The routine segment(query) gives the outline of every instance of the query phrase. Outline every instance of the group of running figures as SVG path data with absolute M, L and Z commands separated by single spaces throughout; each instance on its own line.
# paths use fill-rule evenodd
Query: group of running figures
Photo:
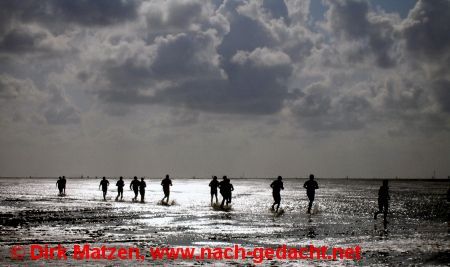
M 315 196 L 315 190 L 319 188 L 318 183 L 314 180 L 314 176 L 312 173 L 309 177 L 309 180 L 305 182 L 303 186 L 306 190 L 309 201 L 307 213 L 311 215 L 311 210 Z M 283 185 L 282 178 L 281 176 L 278 176 L 277 180 L 273 181 L 270 186 L 273 190 L 272 195 L 273 193 L 274 202 L 271 208 L 273 211 L 275 206 L 276 204 L 277 206 L 275 211 L 278 212 L 281 201 L 281 196 L 280 191 L 284 189 Z
M 378 209 L 373 216 L 376 221 L 378 214 L 383 213 L 384 217 L 384 221 L 386 222 L 388 210 L 388 206 L 390 198 L 389 193 L 388 180 L 383 180 L 382 185 L 379 189 L 378 194 Z M 315 190 L 319 188 L 318 183 L 314 180 L 314 176 L 312 173 L 309 177 L 309 180 L 306 181 L 303 186 L 306 190 L 307 195 L 309 202 L 307 212 L 309 214 L 311 214 L 311 210 L 315 196 Z M 270 186 L 273 190 L 272 195 L 273 193 L 274 202 L 271 208 L 273 211 L 276 204 L 276 212 L 278 212 L 281 200 L 281 196 L 280 191 L 284 189 L 282 180 L 282 176 L 278 176 L 277 180 L 273 181 Z
M 227 176 L 223 176 L 223 180 L 219 183 L 216 176 L 215 175 L 209 185 L 211 188 L 211 205 L 213 205 L 214 196 L 217 204 L 218 200 L 217 193 L 217 188 L 219 188 L 223 199 L 220 207 L 223 208 L 226 201 L 227 206 L 231 203 L 232 193 L 234 188 Z M 384 220 L 385 222 L 388 210 L 388 203 L 390 198 L 389 193 L 388 180 L 383 180 L 383 184 L 380 188 L 378 194 L 378 211 L 376 211 L 374 215 L 374 219 L 377 219 L 378 214 L 383 213 L 384 215 Z M 274 201 L 270 209 L 278 213 L 281 201 L 281 190 L 285 190 L 284 189 L 283 183 L 281 175 L 269 185 L 272 189 L 272 194 Z M 308 196 L 309 201 L 307 213 L 311 215 L 311 211 L 315 197 L 315 190 L 319 188 L 317 181 L 314 180 L 314 175 L 310 173 L 309 179 L 305 182 L 303 186 L 306 190 L 307 198 Z
M 220 207 L 224 209 L 224 204 L 228 205 L 231 203 L 232 195 L 232 191 L 234 191 L 234 186 L 230 183 L 230 179 L 223 175 L 223 180 L 219 182 L 215 175 L 209 185 L 211 188 L 211 205 L 213 205 L 213 200 L 215 196 L 216 203 L 218 203 L 218 198 L 217 189 L 219 188 L 223 199 Z M 272 193 L 274 200 L 274 202 L 271 209 L 278 213 L 281 201 L 281 190 L 285 190 L 284 189 L 283 183 L 281 175 L 269 185 L 273 189 Z M 307 195 L 309 199 L 308 213 L 311 213 L 311 209 L 315 196 L 315 190 L 319 188 L 318 183 L 314 180 L 314 176 L 312 173 L 309 180 L 304 183 L 304 187 L 307 191 Z M 274 208 L 276 204 L 276 209 Z
M 141 202 L 144 202 L 146 186 L 146 182 L 143 176 L 139 182 L 138 177 L 137 179 L 136 175 L 130 184 L 130 190 L 133 190 L 135 195 L 134 196 L 133 201 L 137 201 L 139 193 L 141 197 Z M 168 203 L 170 194 L 170 186 L 172 186 L 172 181 L 167 174 L 163 180 L 162 180 L 161 184 L 163 188 L 164 196 L 161 202 L 164 203 Z M 115 201 L 119 200 L 123 200 L 123 189 L 125 185 L 122 175 L 116 183 L 118 195 L 116 196 Z M 104 176 L 100 182 L 99 189 L 101 188 L 103 192 L 103 197 L 106 201 L 106 195 L 110 182 Z
M 235 189 L 227 176 L 223 176 L 222 181 L 219 182 L 217 176 L 214 176 L 209 184 L 211 197 L 211 205 L 213 205 L 214 196 L 217 204 L 218 202 L 218 188 L 222 197 L 222 201 L 220 207 L 224 209 L 224 205 L 230 205 L 232 200 L 232 193 Z M 388 210 L 388 203 L 390 198 L 389 193 L 388 180 L 383 180 L 383 183 L 378 192 L 378 211 L 375 212 L 374 219 L 377 219 L 378 214 L 383 213 L 385 222 Z M 271 208 L 278 213 L 281 201 L 281 190 L 284 190 L 283 182 L 281 176 L 279 176 L 270 184 L 274 201 Z M 309 200 L 307 212 L 310 215 L 315 196 L 315 190 L 319 188 L 317 181 L 314 180 L 314 176 L 312 173 L 302 187 L 306 188 L 306 193 Z M 139 193 L 141 197 L 141 202 L 144 202 L 146 184 L 142 176 L 140 182 L 136 175 L 130 184 L 130 190 L 132 189 L 135 195 L 132 200 L 136 201 Z M 161 182 L 164 194 L 164 198 L 160 201 L 163 203 L 169 203 L 170 187 L 173 183 L 167 174 Z M 123 200 L 123 190 L 125 183 L 122 176 L 120 177 L 116 184 L 118 193 L 115 200 Z M 56 184 L 59 190 L 59 195 L 65 195 L 66 180 L 64 175 L 58 179 Z M 106 196 L 109 184 L 110 184 L 106 177 L 103 177 L 98 188 L 102 188 L 104 201 L 106 200 Z
M 230 179 L 225 176 L 224 175 L 222 181 L 219 182 L 217 176 L 213 176 L 213 178 L 209 185 L 211 188 L 211 205 L 213 205 L 213 199 L 215 195 L 216 203 L 218 203 L 218 199 L 217 190 L 219 188 L 220 193 L 222 197 L 222 202 L 220 206 L 222 208 L 223 208 L 225 203 L 227 206 L 231 204 L 232 196 L 232 191 L 234 191 L 234 188 L 230 181 Z
M 388 180 L 383 180 L 382 185 L 379 189 L 378 194 L 378 209 L 373 216 L 376 221 L 378 214 L 383 213 L 384 217 L 384 221 L 386 222 L 388 210 L 388 205 L 390 198 L 389 193 Z M 306 190 L 307 195 L 309 202 L 307 212 L 309 214 L 311 214 L 311 210 L 315 197 L 315 190 L 319 188 L 318 183 L 314 179 L 314 175 L 310 173 L 309 179 L 305 182 L 303 186 Z M 276 204 L 276 212 L 278 212 L 281 200 L 281 196 L 280 191 L 284 189 L 282 180 L 282 176 L 278 176 L 277 180 L 273 181 L 270 186 L 273 190 L 273 194 L 274 202 L 271 208 L 273 211 Z

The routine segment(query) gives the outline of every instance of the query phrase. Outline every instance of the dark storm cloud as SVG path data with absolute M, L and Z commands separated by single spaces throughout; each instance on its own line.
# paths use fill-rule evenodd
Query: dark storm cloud
M 320 59 L 330 71 L 330 75 L 323 75 L 322 79 L 333 82 L 321 83 L 305 88 L 300 95 L 287 102 L 301 126 L 314 131 L 327 130 L 349 130 L 363 128 L 374 123 L 386 123 L 395 122 L 411 130 L 428 132 L 448 129 L 448 99 L 449 85 L 449 56 L 448 20 L 449 1 L 419 1 L 406 19 L 402 21 L 396 16 L 380 10 L 373 10 L 367 1 L 350 0 L 326 1 L 329 8 L 326 15 L 326 28 L 337 43 L 326 44 L 318 53 Z M 395 74 L 378 72 L 378 68 L 397 70 Z M 346 74 L 339 78 L 339 68 L 347 68 Z M 367 64 L 367 58 L 373 58 L 376 65 Z M 357 69 L 361 67 L 372 73 L 363 73 Z
M 0 52 L 5 52 L 18 53 L 31 51 L 31 52 L 35 50 L 39 42 L 40 42 L 46 38 L 46 36 L 43 32 L 37 33 L 31 33 L 22 29 L 13 29 L 4 35 L 0 43 Z
M 187 14 L 179 14 L 180 23 L 170 19 L 174 10 L 198 10 L 191 7 L 199 7 L 198 2 L 194 1 L 181 2 L 169 0 L 167 8 L 159 18 L 147 6 L 143 6 L 147 26 L 158 25 L 156 30 L 160 35 L 148 44 L 128 42 L 118 54 L 128 56 L 109 59 L 102 63 L 103 73 L 97 75 L 107 78 L 108 88 L 93 91 L 103 100 L 111 103 L 146 104 L 162 104 L 187 107 L 192 109 L 222 113 L 271 114 L 278 112 L 288 94 L 286 82 L 292 74 L 293 66 L 289 57 L 277 43 L 269 29 L 259 21 L 237 11 L 246 2 L 227 1 L 217 10 L 206 16 L 200 15 L 205 12 L 187 12 L 200 17 L 196 18 L 182 19 Z M 182 29 L 186 32 L 175 34 L 174 29 Z M 192 25 L 200 25 L 196 29 L 192 31 Z M 164 35 L 163 28 L 167 30 Z
M 267 87 L 259 87 L 261 88 L 249 87 L 243 88 L 242 84 L 236 85 L 231 82 L 220 80 L 214 80 L 212 81 L 198 81 L 188 82 L 176 87 L 159 92 L 151 99 L 157 103 L 167 104 L 177 106 L 181 106 L 210 112 L 223 113 L 252 114 L 256 115 L 267 114 L 271 114 L 277 112 L 281 109 L 281 105 L 285 95 L 285 90 L 268 90 Z
M 408 17 L 402 21 L 398 15 L 375 9 L 367 1 L 349 0 L 325 1 L 327 10 L 320 28 L 309 22 L 309 1 L 222 1 L 208 2 L 196 0 L 178 1 L 174 0 L 134 1 L 116 0 L 84 1 L 57 0 L 37 1 L 20 1 L 0 1 L 0 54 L 18 58 L 32 54 L 40 55 L 44 53 L 54 60 L 65 57 L 57 63 L 43 60 L 40 74 L 46 71 L 54 76 L 61 76 L 56 88 L 63 88 L 67 80 L 73 79 L 71 88 L 83 88 L 98 100 L 114 115 L 124 114 L 136 105 L 167 105 L 200 112 L 228 113 L 254 115 L 278 114 L 287 111 L 303 129 L 315 131 L 348 130 L 361 129 L 375 121 L 389 120 L 409 121 L 415 116 L 424 118 L 427 112 L 445 121 L 440 113 L 449 113 L 448 94 L 450 56 L 449 17 L 449 1 L 419 1 Z M 63 89 L 45 92 L 49 107 L 40 109 L 48 124 L 79 123 L 81 116 Z M 40 89 L 45 82 L 35 82 Z M 297 94 L 290 87 L 300 88 Z M 18 64 L 16 68 L 29 69 Z
M 90 26 L 101 25 L 108 25 L 132 19 L 137 16 L 138 1 L 132 0 L 98 0 L 94 1 L 82 0 L 44 0 L 40 1 L 28 0 L 14 1 L 16 0 L 5 0 L 0 2 L 0 7 L 3 25 L 10 25 L 12 20 L 26 22 L 36 22 L 50 25 L 54 23 L 62 23 L 67 22 Z
M 164 103 L 185 105 L 191 108 L 205 110 L 212 112 L 227 113 L 264 114 L 270 114 L 278 112 L 281 109 L 283 100 L 287 97 L 287 89 L 283 81 L 287 79 L 291 74 L 292 70 L 288 56 L 282 52 L 272 51 L 266 48 L 257 49 L 249 53 L 243 52 L 237 54 L 232 59 L 227 68 L 227 75 L 228 79 L 204 80 L 200 80 L 184 83 L 179 86 L 158 92 L 153 99 Z
M 363 42 L 363 47 L 351 55 L 349 59 L 360 60 L 371 54 L 375 55 L 375 61 L 378 66 L 384 68 L 394 67 L 395 61 L 390 54 L 390 50 L 394 43 L 394 29 L 392 23 L 389 18 L 385 18 L 378 16 L 369 16 L 369 6 L 368 2 L 359 0 L 341 0 L 337 1 L 328 1 L 330 8 L 327 16 L 330 29 L 334 32 L 340 33 L 346 38 L 350 40 L 354 40 Z
M 251 51 L 259 47 L 269 47 L 274 46 L 275 42 L 269 31 L 260 23 L 253 19 L 243 15 L 238 14 L 234 10 L 230 16 L 229 14 L 230 22 L 230 31 L 224 37 L 218 49 L 218 53 L 222 55 L 225 60 L 229 60 L 238 50 Z
M 442 110 L 447 113 L 450 113 L 450 80 L 439 80 L 434 82 L 432 87 L 434 91 L 437 100 Z
M 420 0 L 415 7 L 410 13 L 404 24 L 403 33 L 406 40 L 407 47 L 415 56 L 434 58 L 434 59 L 449 55 L 450 49 L 450 1 L 446 0 Z
M 214 50 L 214 40 L 213 36 L 199 32 L 191 32 L 157 38 L 154 43 L 148 46 L 143 45 L 138 49 L 134 49 L 133 44 L 130 44 L 131 48 L 126 50 L 130 52 L 128 57 L 120 60 L 109 60 L 102 63 L 103 74 L 108 80 L 110 89 L 105 91 L 100 91 L 100 96 L 111 102 L 145 103 L 150 102 L 150 98 L 139 93 L 140 90 L 146 90 L 152 87 L 157 83 L 167 81 L 170 83 L 175 82 L 184 82 L 188 80 L 209 78 L 213 77 L 220 76 L 220 71 L 217 66 L 218 62 L 214 63 L 214 57 L 216 57 Z
M 68 49 L 67 45 L 57 38 L 63 39 L 65 28 L 71 24 L 85 26 L 106 26 L 134 19 L 137 15 L 138 2 L 133 0 L 99 0 L 93 1 L 79 0 L 75 1 L 67 0 L 46 0 L 40 1 L 26 0 L 21 1 L 7 0 L 0 2 L 0 51 L 3 55 L 23 53 L 39 53 L 46 52 L 49 56 L 51 51 L 58 53 Z
M 226 77 L 210 74 L 210 70 L 204 69 L 203 65 L 195 61 L 186 60 L 186 54 L 178 58 L 176 51 L 169 49 L 167 55 L 176 60 L 185 59 L 172 69 L 166 69 L 173 65 L 160 65 L 158 60 L 148 69 L 133 69 L 128 66 L 121 66 L 122 73 L 110 72 L 111 77 L 122 78 L 124 83 L 129 82 L 130 77 L 135 76 L 135 84 L 140 81 L 144 85 L 150 85 L 155 79 L 162 78 L 172 79 L 176 78 L 180 81 L 177 85 L 171 86 L 161 90 L 157 90 L 154 95 L 148 96 L 141 93 L 136 87 L 129 88 L 125 85 L 114 90 L 101 91 L 101 97 L 107 101 L 121 103 L 160 104 L 177 105 L 205 111 L 223 113 L 269 114 L 277 112 L 281 109 L 283 100 L 287 97 L 287 88 L 284 81 L 291 75 L 292 70 L 291 63 L 287 55 L 279 51 L 273 51 L 264 47 L 250 52 L 242 52 L 235 55 L 227 65 Z M 149 78 L 149 80 L 139 80 L 141 75 Z
M 94 25 L 103 25 L 101 26 L 109 25 L 129 20 L 136 18 L 137 13 L 138 1 L 132 0 L 97 0 L 93 1 L 87 0 L 55 0 L 49 2 L 53 14 L 63 20 L 89 26 Z
M 19 27 L 13 28 L 8 31 L 2 36 L 0 38 L 0 55 L 22 56 L 28 54 L 38 54 L 51 56 L 55 56 L 59 55 L 63 52 L 68 52 L 74 50 L 63 36 L 54 36 L 46 30 L 35 25 L 29 26 L 24 25 Z
M 437 102 L 444 110 L 445 92 L 433 83 L 422 82 L 422 86 L 410 86 L 414 81 L 414 74 L 401 73 L 403 82 L 383 83 L 388 77 L 376 76 L 377 69 L 394 68 L 404 60 L 405 51 L 401 51 L 404 36 L 408 36 L 412 23 L 401 22 L 399 17 L 372 9 L 368 2 L 353 0 L 327 1 L 329 9 L 325 17 L 329 34 L 342 42 L 335 44 L 319 37 L 300 19 L 291 19 L 290 15 L 305 18 L 305 14 L 298 14 L 304 6 L 287 5 L 282 1 L 225 1 L 216 9 L 193 0 L 185 1 L 150 2 L 143 4 L 140 13 L 143 17 L 148 34 L 141 38 L 124 38 L 107 45 L 103 50 L 112 51 L 100 65 L 94 65 L 93 73 L 83 75 L 85 81 L 93 75 L 100 79 L 106 79 L 106 87 L 93 87 L 92 91 L 105 103 L 133 105 L 138 104 L 158 104 L 182 107 L 205 112 L 248 114 L 274 114 L 287 107 L 303 129 L 316 131 L 361 129 L 375 120 L 405 119 L 409 121 L 409 116 L 398 116 L 390 115 L 395 113 L 420 114 Z M 306 83 L 300 94 L 289 94 L 288 81 L 305 70 L 309 71 L 308 65 L 326 61 L 327 56 L 338 64 L 330 68 L 330 73 L 317 75 L 323 80 L 335 80 L 331 83 L 310 84 Z M 356 74 L 344 75 L 341 80 L 332 77 L 343 67 Z M 374 74 L 358 74 L 354 66 L 359 66 L 374 70 Z M 346 47 L 348 54 L 336 54 L 340 45 Z M 424 12 L 414 11 L 406 21 L 412 21 L 415 15 Z M 424 9 L 419 2 L 415 9 Z M 373 59 L 373 65 L 365 59 Z M 340 57 L 348 62 L 339 62 Z M 326 56 L 328 48 L 332 52 Z M 101 71 L 94 71 L 99 66 Z
M 212 36 L 205 34 L 200 33 L 196 34 L 179 34 L 179 35 L 158 40 L 158 47 L 155 52 L 155 57 L 152 63 L 152 72 L 156 77 L 164 79 L 176 79 L 180 77 L 197 77 L 207 75 L 209 76 L 211 66 L 214 59 L 213 48 L 214 50 L 213 44 L 214 40 Z
M 434 93 L 435 99 L 443 112 L 449 113 L 450 109 L 450 39 L 450 0 L 437 0 L 435 1 L 421 0 L 416 5 L 402 25 L 402 32 L 406 42 L 407 54 L 411 57 L 411 61 L 415 62 L 418 69 L 424 68 L 428 69 L 427 72 L 428 85 L 431 92 Z
M 288 10 L 286 5 L 284 1 L 272 0 L 263 0 L 263 8 L 267 10 L 271 15 L 273 17 L 278 19 L 279 18 L 283 18 L 288 19 Z
M 332 1 L 328 2 L 330 6 L 328 18 L 330 22 L 332 29 L 346 34 L 349 38 L 355 38 L 366 37 L 369 31 L 370 24 L 367 17 L 369 10 L 369 6 L 367 2 L 358 0 L 346 1 L 341 0 L 339 1 Z

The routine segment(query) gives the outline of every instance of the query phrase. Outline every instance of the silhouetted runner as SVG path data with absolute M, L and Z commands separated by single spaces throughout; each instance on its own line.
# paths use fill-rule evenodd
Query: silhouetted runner
M 450 202 L 450 186 L 447 191 L 447 202 Z M 448 181 L 450 181 L 450 176 L 448 176 Z M 449 224 L 450 222 L 450 218 L 449 219 Z M 449 215 L 450 216 L 450 212 Z
M 105 201 L 106 199 L 107 189 L 109 185 L 109 181 L 105 179 L 107 178 L 105 177 L 103 177 L 100 183 L 99 188 L 99 190 L 101 186 L 103 193 L 103 197 Z
M 67 183 L 65 176 L 62 176 L 62 181 L 63 193 L 65 196 L 66 192 L 66 190 L 65 192 L 66 188 L 66 181 Z
M 447 192 L 447 202 L 450 202 L 450 187 Z
M 219 183 L 220 194 L 222 195 L 222 202 L 220 206 L 222 208 L 223 208 L 226 201 L 227 205 L 230 197 L 229 195 L 231 191 L 229 185 L 230 183 L 227 177 L 228 176 L 223 176 L 223 180 L 220 182 Z
M 141 180 L 139 187 L 141 197 L 141 201 L 143 204 L 145 195 L 146 182 L 144 181 L 144 177 L 142 177 Z
M 389 193 L 388 180 L 383 180 L 383 183 L 379 190 L 378 195 L 378 211 L 376 211 L 374 215 L 374 219 L 376 220 L 379 213 L 383 213 L 384 214 L 384 218 L 385 222 L 387 218 L 389 200 L 390 198 Z
M 57 187 L 59 191 L 59 195 L 62 196 L 63 194 L 63 181 L 61 176 L 60 176 L 57 181 L 56 184 Z
M 307 213 L 309 213 L 310 215 L 312 206 L 315 196 L 315 190 L 319 188 L 318 184 L 315 180 L 314 182 L 314 175 L 310 173 L 309 180 L 305 182 L 303 187 L 307 189 L 307 194 L 309 201 L 308 209 Z
M 216 202 L 217 204 L 218 200 L 217 193 L 217 189 L 219 185 L 219 183 L 217 179 L 217 176 L 214 176 L 210 183 L 209 182 L 209 186 L 211 189 L 210 194 L 211 192 L 211 206 L 213 203 L 213 198 L 215 195 Z
M 116 202 L 118 199 L 120 195 L 120 197 L 121 201 L 123 198 L 123 189 L 125 184 L 123 180 L 123 179 L 122 175 L 117 182 L 116 184 L 117 188 L 118 194 L 116 197 Z
M 232 193 L 234 190 L 234 188 L 229 178 L 227 178 L 228 180 L 227 190 L 228 190 L 227 194 L 228 198 L 227 201 L 227 205 L 231 204 L 232 198 Z
M 135 197 L 131 200 L 136 201 L 137 199 L 137 198 L 139 190 L 140 183 L 137 177 L 135 176 L 131 183 L 130 184 L 130 189 L 131 189 L 134 191 Z
M 169 201 L 170 191 L 170 186 L 172 186 L 172 182 L 168 174 L 167 176 L 166 174 L 165 179 L 162 180 L 161 184 L 163 188 L 164 196 L 161 201 L 163 203 L 164 203 L 164 199 L 167 199 L 166 203 L 170 202 Z
M 278 176 L 277 180 L 275 180 L 272 182 L 270 186 L 273 190 L 272 195 L 273 193 L 274 202 L 271 208 L 273 210 L 274 210 L 274 206 L 277 204 L 276 212 L 278 212 L 279 206 L 280 206 L 281 198 L 280 191 L 285 189 L 284 188 L 283 186 L 282 177 L 280 176 Z

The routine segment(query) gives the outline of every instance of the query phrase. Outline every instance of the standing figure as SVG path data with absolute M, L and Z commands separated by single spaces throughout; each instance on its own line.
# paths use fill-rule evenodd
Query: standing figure
M 211 189 L 210 194 L 211 192 L 211 205 L 213 205 L 213 198 L 215 195 L 216 202 L 217 204 L 218 200 L 217 193 L 217 189 L 219 185 L 219 183 L 217 179 L 217 175 L 216 177 L 215 175 L 209 184 L 209 186 Z
M 65 176 L 62 176 L 62 180 L 63 192 L 64 196 L 66 193 L 65 191 L 66 187 L 66 180 Z
M 63 181 L 61 176 L 60 176 L 57 181 L 56 184 L 57 187 L 59 191 L 59 196 L 62 196 L 63 194 Z
M 384 215 L 384 221 L 386 221 L 387 217 L 388 207 L 388 203 L 390 198 L 389 193 L 388 180 L 383 180 L 383 183 L 379 190 L 378 195 L 378 211 L 376 211 L 374 215 L 374 219 L 376 220 L 379 213 L 383 213 Z
M 172 182 L 168 174 L 167 176 L 166 174 L 165 179 L 162 180 L 161 184 L 163 188 L 164 196 L 161 202 L 164 203 L 164 199 L 167 199 L 166 203 L 170 202 L 169 201 L 170 191 L 170 186 L 172 186 Z
M 305 182 L 303 187 L 306 188 L 309 201 L 308 209 L 307 213 L 310 214 L 311 212 L 312 205 L 315 197 L 315 190 L 319 188 L 318 184 L 315 180 L 314 182 L 314 175 L 310 173 L 309 180 Z
M 144 181 L 144 177 L 142 177 L 141 180 L 139 187 L 141 197 L 141 201 L 142 203 L 144 202 L 145 190 L 146 186 L 146 182 Z
M 284 188 L 283 186 L 282 177 L 280 176 L 278 176 L 277 180 L 275 180 L 272 182 L 270 186 L 273 190 L 272 195 L 273 193 L 274 202 L 271 208 L 273 210 L 274 210 L 274 206 L 277 204 L 276 212 L 278 212 L 279 206 L 280 206 L 281 198 L 280 191 L 285 189 Z
M 134 178 L 130 184 L 130 191 L 131 189 L 133 190 L 135 195 L 133 199 L 131 200 L 136 201 L 137 199 L 137 198 L 139 190 L 140 183 L 137 177 L 135 175 Z
M 118 195 L 117 195 L 115 200 L 117 201 L 120 195 L 120 200 L 124 199 L 123 198 L 123 189 L 125 184 L 123 180 L 123 179 L 122 175 L 119 179 L 119 181 L 117 181 L 116 185 L 117 187 Z
M 104 200 L 106 201 L 106 199 L 107 189 L 109 185 L 109 181 L 105 179 L 107 178 L 105 177 L 103 177 L 100 183 L 99 188 L 99 190 L 101 186 L 102 187 L 103 195 Z

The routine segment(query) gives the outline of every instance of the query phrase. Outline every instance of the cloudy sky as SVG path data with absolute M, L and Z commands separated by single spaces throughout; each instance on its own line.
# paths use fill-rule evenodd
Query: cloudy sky
M 94 176 L 143 175 L 157 178 L 167 173 L 177 177 L 207 177 L 226 174 L 233 177 L 272 177 L 276 175 L 301 178 L 313 172 L 317 177 L 432 177 L 434 169 L 437 176 L 448 177 L 450 170 L 450 0 L 359 1 L 355 0 L 262 0 L 258 1 L 200 0 L 156 0 L 152 1 L 116 0 L 21 0 L 2 0 L 0 7 L 0 176 Z

